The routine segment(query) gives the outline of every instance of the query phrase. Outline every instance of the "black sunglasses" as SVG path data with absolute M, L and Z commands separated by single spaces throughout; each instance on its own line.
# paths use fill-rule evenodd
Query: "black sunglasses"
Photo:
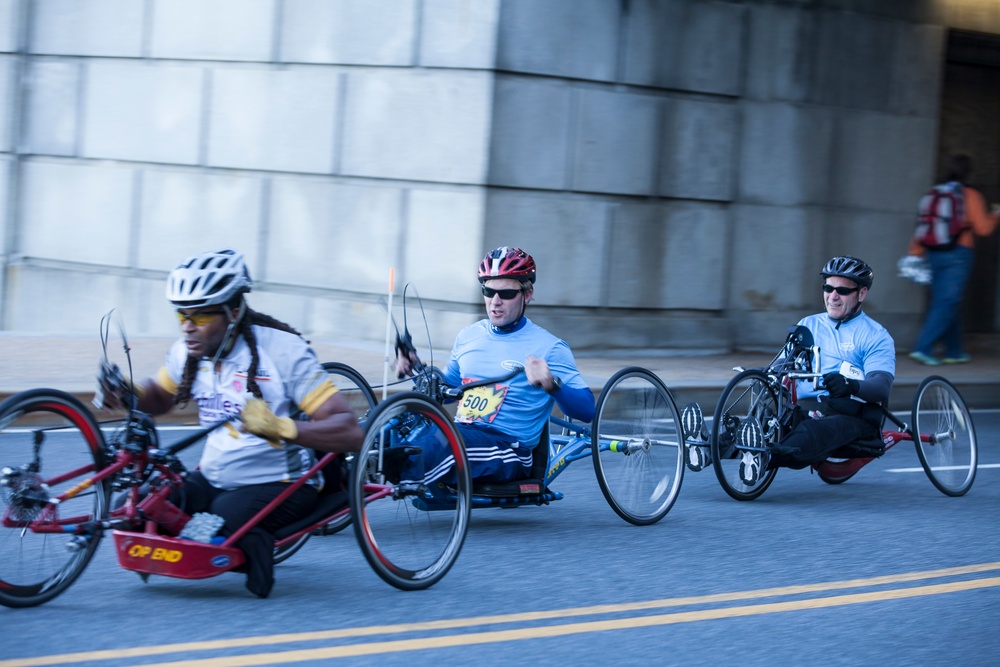
M 823 284 L 823 291 L 828 294 L 836 291 L 840 296 L 846 296 L 859 291 L 861 287 L 855 287 L 851 288 L 842 286 L 835 286 L 828 284 Z
M 502 300 L 509 300 L 513 299 L 523 291 L 519 289 L 494 289 L 484 285 L 482 288 L 482 295 L 488 298 L 491 298 L 495 295 L 499 295 Z

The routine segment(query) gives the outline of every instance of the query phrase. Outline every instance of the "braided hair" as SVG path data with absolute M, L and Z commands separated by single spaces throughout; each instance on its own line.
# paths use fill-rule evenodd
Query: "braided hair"
M 254 311 L 249 307 L 241 296 L 228 305 L 230 309 L 242 305 L 245 311 L 239 322 L 237 329 L 237 334 L 242 336 L 247 342 L 251 355 L 251 362 L 247 372 L 247 390 L 256 398 L 262 398 L 262 394 L 256 379 L 259 361 L 256 337 L 253 331 L 253 326 L 258 325 L 294 334 L 304 338 L 301 333 L 291 326 L 268 315 Z M 191 399 L 191 390 L 201 358 L 189 354 L 185 363 L 180 383 L 174 398 L 174 405 L 185 406 Z

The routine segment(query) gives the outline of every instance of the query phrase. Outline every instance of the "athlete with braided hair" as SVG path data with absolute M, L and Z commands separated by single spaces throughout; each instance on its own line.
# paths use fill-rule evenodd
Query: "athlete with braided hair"
M 568 345 L 526 317 L 525 310 L 532 297 L 537 267 L 532 257 L 518 247 L 500 247 L 488 253 L 479 265 L 478 276 L 484 298 L 487 317 L 465 328 L 457 337 L 444 373 L 445 384 L 455 387 L 467 382 L 505 375 L 516 366 L 523 366 L 524 372 L 501 384 L 482 387 L 466 392 L 457 411 L 456 420 L 465 444 L 473 480 L 486 482 L 505 482 L 526 478 L 530 473 L 533 449 L 538 443 L 554 403 L 569 417 L 586 422 L 593 420 L 595 407 L 593 393 L 580 375 Z M 418 443 L 422 451 L 401 461 L 394 456 L 387 459 L 390 479 L 432 486 L 433 481 L 451 482 L 454 460 L 448 451 L 435 441 Z M 397 369 L 401 375 L 410 374 L 418 360 L 414 351 L 401 348 L 397 353 Z
M 228 248 L 191 256 L 175 268 L 168 277 L 167 298 L 176 309 L 182 335 L 168 351 L 165 363 L 155 378 L 146 379 L 134 388 L 138 409 L 156 416 L 193 400 L 198 406 L 200 423 L 206 426 L 232 417 L 234 421 L 208 434 L 198 469 L 188 475 L 177 501 L 187 513 L 208 512 L 224 518 L 223 534 L 234 532 L 316 462 L 314 451 L 358 451 L 363 435 L 354 413 L 327 376 L 310 345 L 292 327 L 248 308 L 245 297 L 253 285 L 241 253 Z M 308 514 L 315 506 L 322 476 L 310 480 L 237 544 L 247 554 L 247 588 L 260 597 L 267 597 L 273 584 L 273 531 Z M 105 408 L 120 408 L 124 395 L 108 390 L 114 384 L 108 377 L 98 376 L 106 395 Z M 307 416 L 308 420 L 292 419 L 295 410 Z

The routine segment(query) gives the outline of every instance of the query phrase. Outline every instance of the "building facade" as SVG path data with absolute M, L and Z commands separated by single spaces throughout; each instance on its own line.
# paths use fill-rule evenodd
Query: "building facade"
M 500 244 L 524 246 L 540 263 L 533 317 L 579 348 L 728 349 L 777 345 L 797 318 L 821 308 L 818 269 L 833 254 L 857 254 L 872 263 L 878 277 L 867 307 L 908 350 L 922 318 L 925 290 L 894 275 L 913 225 L 914 207 L 948 152 L 972 152 L 977 162 L 976 186 L 1000 202 L 1000 100 L 1000 3 L 978 0 L 0 0 L 0 294 L 0 330 L 95 334 L 102 313 L 117 307 L 132 334 L 171 335 L 177 324 L 163 298 L 164 276 L 183 256 L 225 245 L 245 252 L 257 284 L 250 303 L 318 338 L 382 339 L 391 268 L 397 307 L 406 282 L 409 327 L 420 334 L 418 293 L 435 346 L 447 347 L 459 328 L 482 314 L 474 270 L 485 251 Z M 975 329 L 1000 331 L 996 241 L 985 240 L 973 296 Z

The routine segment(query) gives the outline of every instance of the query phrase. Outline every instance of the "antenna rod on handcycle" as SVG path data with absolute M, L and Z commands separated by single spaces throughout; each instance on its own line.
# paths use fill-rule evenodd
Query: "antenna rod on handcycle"
M 387 303 L 387 319 L 385 341 L 385 357 L 383 369 L 382 392 L 382 401 L 386 401 L 388 382 L 388 372 L 390 361 L 390 343 L 392 320 L 392 303 L 394 287 L 394 267 L 390 267 L 388 292 Z

